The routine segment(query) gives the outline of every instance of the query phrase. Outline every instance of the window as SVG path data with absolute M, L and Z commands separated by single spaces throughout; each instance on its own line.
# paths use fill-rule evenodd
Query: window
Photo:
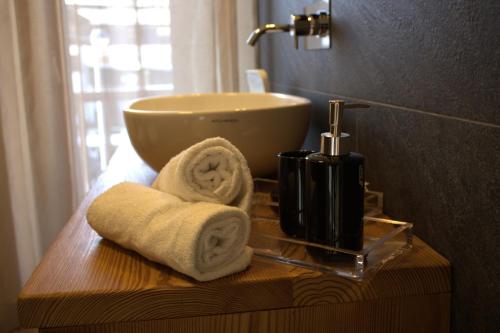
M 86 192 L 97 177 L 106 167 L 110 157 L 118 145 L 127 137 L 123 121 L 122 110 L 135 98 L 153 95 L 163 95 L 171 93 L 173 89 L 172 76 L 171 35 L 169 0 L 65 0 L 65 30 L 71 86 L 72 125 L 76 133 L 76 144 L 81 161 L 83 184 Z

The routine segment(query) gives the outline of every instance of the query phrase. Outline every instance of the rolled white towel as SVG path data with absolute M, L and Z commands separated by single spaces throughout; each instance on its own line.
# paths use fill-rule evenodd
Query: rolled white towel
M 217 203 L 239 207 L 249 214 L 253 192 L 253 180 L 246 160 L 240 151 L 226 139 L 219 137 L 204 140 L 188 148 L 172 158 L 160 172 L 152 186 L 157 189 L 174 195 L 186 201 L 201 201 Z
M 87 211 L 87 221 L 98 234 L 140 254 L 153 261 L 167 265 L 178 271 L 201 281 L 213 280 L 243 270 L 249 265 L 253 251 L 246 245 L 249 236 L 250 224 L 247 214 L 239 208 L 210 203 L 187 203 L 172 195 L 134 183 L 122 183 L 113 187 L 96 198 Z

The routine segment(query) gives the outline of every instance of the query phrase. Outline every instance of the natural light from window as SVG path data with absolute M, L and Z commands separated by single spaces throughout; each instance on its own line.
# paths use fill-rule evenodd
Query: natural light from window
M 106 166 L 115 149 L 126 137 L 122 114 L 122 110 L 135 98 L 171 93 L 173 89 L 172 78 L 172 58 L 170 34 L 170 13 L 168 0 L 65 0 L 65 13 L 66 41 L 72 93 L 72 124 L 77 133 L 76 143 L 82 163 L 82 172 L 83 182 L 87 190 Z

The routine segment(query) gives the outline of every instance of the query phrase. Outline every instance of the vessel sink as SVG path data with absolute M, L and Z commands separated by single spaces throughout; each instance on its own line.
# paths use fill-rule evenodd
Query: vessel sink
M 306 98 L 276 93 L 213 93 L 151 97 L 137 100 L 124 110 L 125 122 L 132 145 L 140 157 L 157 172 L 175 155 L 192 145 L 206 138 L 220 136 L 232 142 L 245 155 L 254 177 L 262 177 L 271 175 L 277 171 L 277 152 L 301 149 L 308 127 L 311 102 Z

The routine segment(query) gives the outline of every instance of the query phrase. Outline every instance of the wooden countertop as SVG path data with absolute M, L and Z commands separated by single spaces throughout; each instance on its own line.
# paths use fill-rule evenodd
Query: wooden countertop
M 98 236 L 87 223 L 85 217 L 86 209 L 95 197 L 113 185 L 123 181 L 131 181 L 146 184 L 151 184 L 157 174 L 141 161 L 129 144 L 120 148 L 112 159 L 109 168 L 98 180 L 77 211 L 58 236 L 21 292 L 18 301 L 18 312 L 21 325 L 26 328 L 43 327 L 57 327 L 181 318 L 264 310 L 298 308 L 349 302 L 361 302 L 421 295 L 450 294 L 450 263 L 415 236 L 414 247 L 411 252 L 388 263 L 371 279 L 360 282 L 292 266 L 280 264 L 254 256 L 251 266 L 244 272 L 213 281 L 201 283 L 174 271 L 168 267 L 153 263 L 140 256 Z

